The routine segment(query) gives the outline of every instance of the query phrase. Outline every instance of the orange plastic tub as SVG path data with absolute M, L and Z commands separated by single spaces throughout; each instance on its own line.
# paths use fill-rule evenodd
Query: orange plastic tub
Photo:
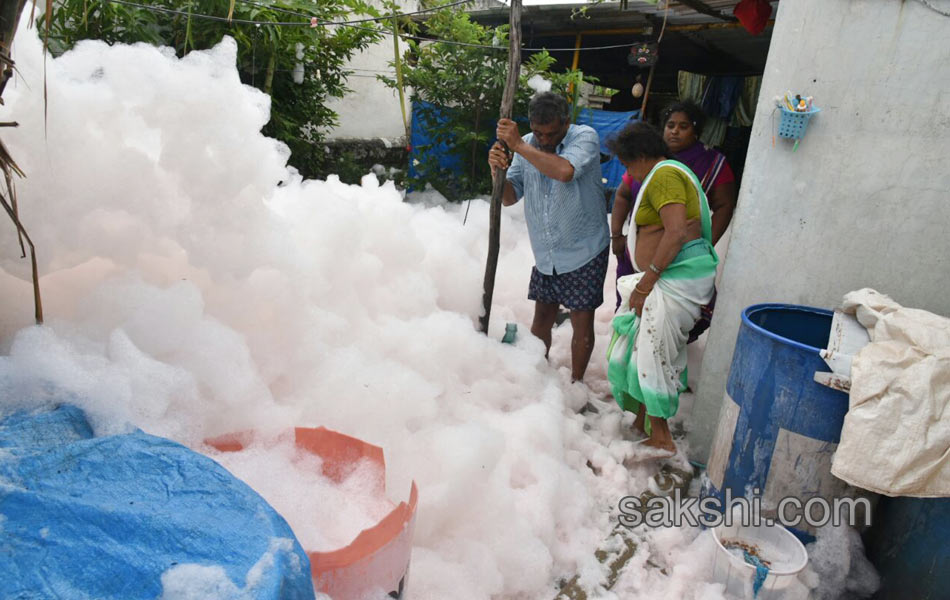
M 315 592 L 326 594 L 335 600 L 357 600 L 367 592 L 380 589 L 397 599 L 405 598 L 418 494 L 415 481 L 411 485 L 408 503 L 401 502 L 375 526 L 364 530 L 347 546 L 331 552 L 307 552 L 310 560 Z M 295 441 L 297 447 L 321 457 L 323 475 L 335 482 L 340 482 L 348 466 L 364 458 L 376 463 L 384 472 L 385 466 L 382 449 L 352 437 L 320 427 L 316 428 L 295 428 Z M 254 432 L 244 432 L 207 440 L 207 444 L 222 452 L 240 451 L 253 440 Z M 383 476 L 378 492 L 381 496 L 385 494 L 385 478 Z

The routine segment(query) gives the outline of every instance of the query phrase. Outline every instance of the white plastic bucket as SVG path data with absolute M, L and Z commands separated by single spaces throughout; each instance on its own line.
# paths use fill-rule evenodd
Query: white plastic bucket
M 798 573 L 807 566 L 808 556 L 804 546 L 791 532 L 781 526 L 745 526 L 734 522 L 731 526 L 721 525 L 712 530 L 717 547 L 713 565 L 713 576 L 716 581 L 725 585 L 727 594 L 739 598 L 761 600 L 771 600 L 781 598 L 794 583 Z M 770 562 L 771 566 L 757 594 L 753 594 L 756 568 L 728 550 L 724 544 L 730 541 L 739 541 L 759 549 L 759 557 Z

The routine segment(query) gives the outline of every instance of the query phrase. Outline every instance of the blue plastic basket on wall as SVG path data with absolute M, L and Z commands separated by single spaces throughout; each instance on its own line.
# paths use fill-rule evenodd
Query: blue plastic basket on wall
M 782 113 L 778 133 L 780 137 L 799 140 L 804 136 L 809 121 L 811 117 L 821 110 L 814 106 L 809 112 L 799 112 L 791 111 L 784 107 L 780 107 Z

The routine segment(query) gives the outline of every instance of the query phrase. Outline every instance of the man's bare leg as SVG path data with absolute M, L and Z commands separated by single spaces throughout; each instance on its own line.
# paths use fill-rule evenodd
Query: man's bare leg
M 544 342 L 546 350 L 545 356 L 547 359 L 550 348 L 552 335 L 551 334 L 556 317 L 559 305 L 535 301 L 535 309 L 531 332 L 534 336 L 540 339 Z
M 571 345 L 572 365 L 572 381 L 578 381 L 582 380 L 589 362 L 594 346 L 594 310 L 572 310 L 570 314 L 573 332 Z

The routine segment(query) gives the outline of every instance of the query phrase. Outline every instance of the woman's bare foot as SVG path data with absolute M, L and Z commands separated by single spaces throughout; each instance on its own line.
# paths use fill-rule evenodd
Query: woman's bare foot
M 643 445 L 649 447 L 675 454 L 677 450 L 675 443 L 671 440 L 658 440 L 654 437 L 651 437 L 643 442 Z
M 655 448 L 659 450 L 664 450 L 675 454 L 676 448 L 673 438 L 666 419 L 650 416 L 651 432 L 650 439 L 643 443 L 644 445 Z
M 628 467 L 634 464 L 646 461 L 669 459 L 676 455 L 675 444 L 672 450 L 651 443 L 652 439 L 644 439 L 634 444 L 634 449 L 632 455 L 627 458 L 623 463 Z
M 632 427 L 633 432 L 640 438 L 647 438 L 647 433 L 645 429 L 645 421 L 646 415 L 645 410 L 645 406 L 641 403 L 638 409 L 636 417 Z
M 649 436 L 643 429 L 635 426 L 631 426 L 630 431 L 630 435 L 629 439 L 635 443 L 639 443 L 638 444 L 646 442 Z

